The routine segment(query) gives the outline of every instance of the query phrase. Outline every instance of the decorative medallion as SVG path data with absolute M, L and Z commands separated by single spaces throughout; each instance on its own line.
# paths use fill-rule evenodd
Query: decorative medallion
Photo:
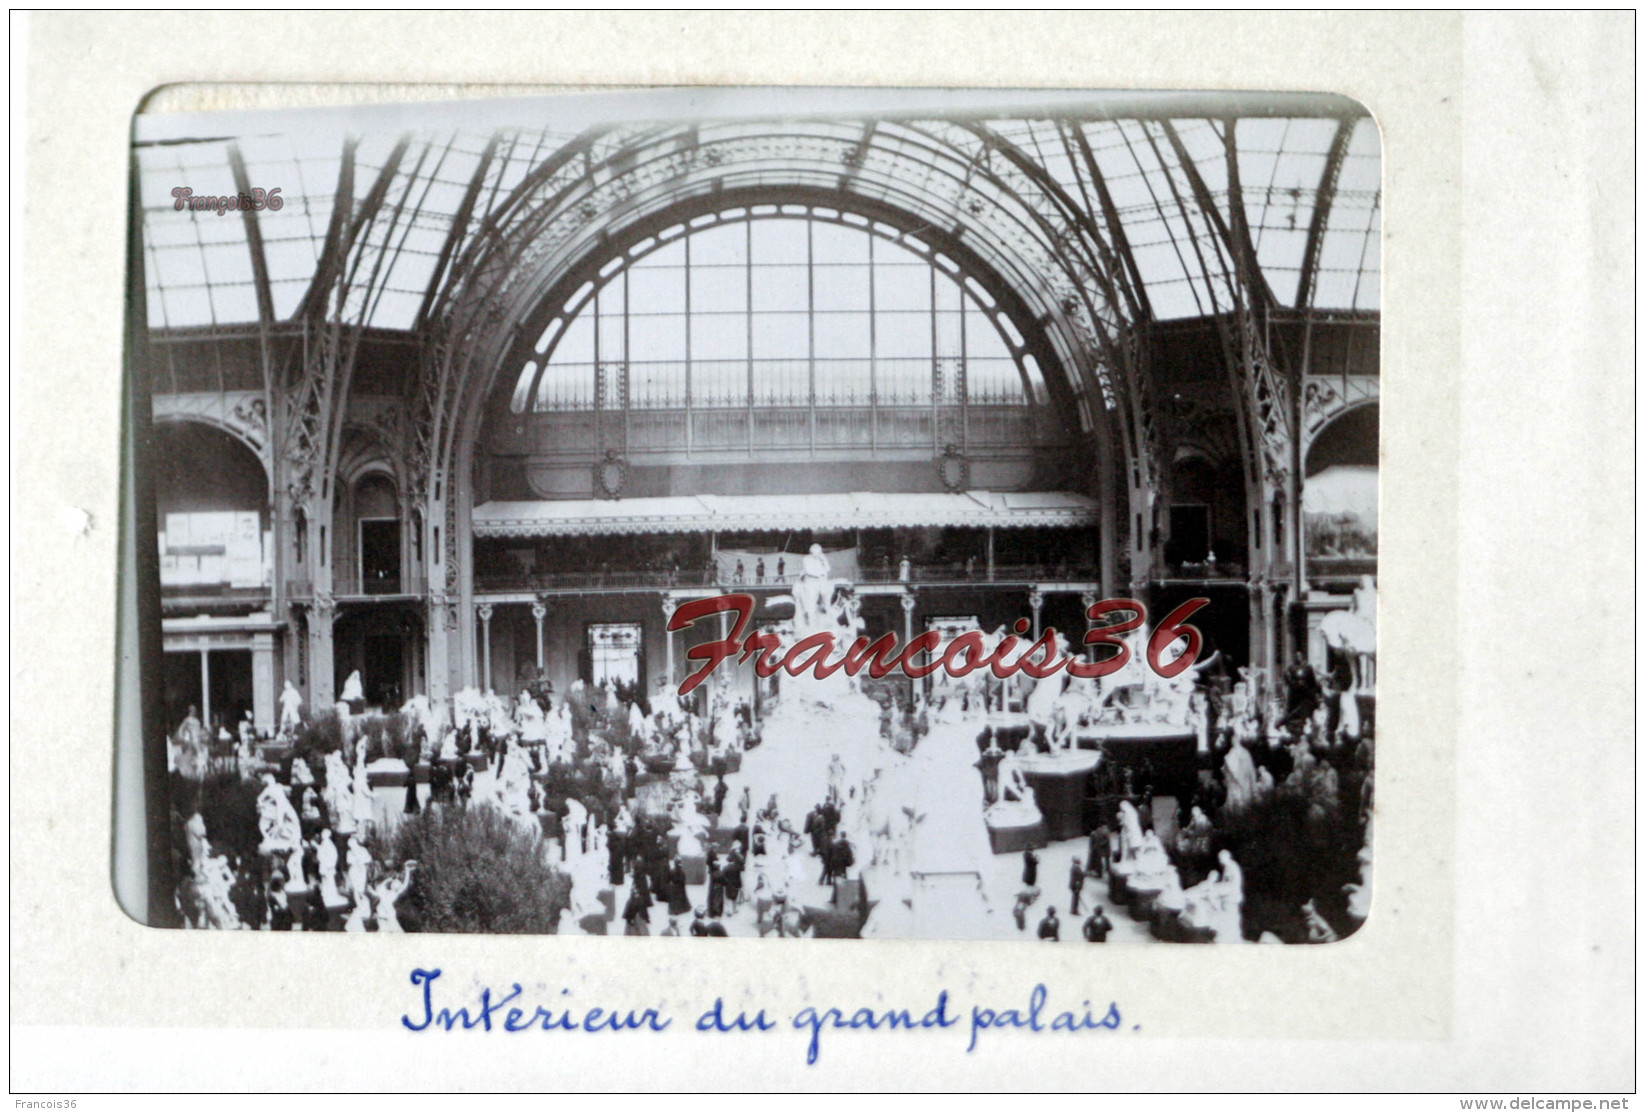
M 627 462 L 614 450 L 607 450 L 604 459 L 595 466 L 595 480 L 597 488 L 603 498 L 618 499 L 626 483 L 628 468 Z
M 945 444 L 942 454 L 938 461 L 939 476 L 946 490 L 950 493 L 960 493 L 969 487 L 969 462 L 955 444 Z

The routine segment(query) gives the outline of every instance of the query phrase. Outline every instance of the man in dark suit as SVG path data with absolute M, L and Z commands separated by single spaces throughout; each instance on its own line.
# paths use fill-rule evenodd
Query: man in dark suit
M 1080 903 L 1086 876 L 1085 871 L 1077 856 L 1071 863 L 1069 883 L 1071 894 L 1071 904 L 1070 915 L 1077 915 L 1080 910 Z
M 1038 858 L 1031 848 L 1025 848 L 1023 857 L 1024 865 L 1022 877 L 1024 885 L 1031 888 L 1037 885 Z
M 1083 933 L 1086 940 L 1093 943 L 1104 943 L 1113 924 L 1106 917 L 1100 905 L 1098 905 L 1083 925 Z
M 1106 825 L 1102 825 L 1090 833 L 1086 870 L 1092 876 L 1099 879 L 1105 877 L 1108 858 L 1110 853 L 1109 842 L 1109 830 Z
M 1060 922 L 1057 917 L 1054 904 L 1048 908 L 1046 916 L 1041 922 L 1038 929 L 1038 936 L 1041 941 L 1060 941 Z

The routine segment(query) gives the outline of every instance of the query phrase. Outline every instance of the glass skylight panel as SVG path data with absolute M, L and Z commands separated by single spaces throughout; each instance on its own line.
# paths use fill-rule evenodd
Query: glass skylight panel
M 808 309 L 810 302 L 810 268 L 802 265 L 772 265 L 756 266 L 754 279 L 751 285 L 751 307 L 754 312 L 785 311 L 800 311 Z
M 813 305 L 818 314 L 845 311 L 867 311 L 870 307 L 870 278 L 871 268 L 867 265 L 817 265 L 812 269 L 813 281 Z
M 742 313 L 748 309 L 749 277 L 747 267 L 721 265 L 697 266 L 695 247 L 693 244 L 693 262 L 690 272 L 691 307 L 693 314 Z
M 939 120 L 808 122 L 799 149 L 806 163 L 791 170 L 762 162 L 731 170 L 726 187 L 809 184 L 828 189 L 854 173 L 851 189 L 942 225 L 971 227 L 980 242 L 1015 244 L 1015 259 L 993 259 L 1003 279 L 1063 297 L 1081 286 L 1102 322 L 1119 323 L 1130 307 L 1108 305 L 1085 255 L 1058 241 L 1073 224 L 1120 252 L 1075 129 L 1088 146 L 1131 248 L 1153 313 L 1162 320 L 1226 310 L 1232 303 L 1222 233 L 1198 215 L 1200 198 L 1163 121 L 1006 119 L 975 123 Z M 871 287 L 876 359 L 931 359 L 930 340 L 909 318 L 931 312 L 931 254 L 915 253 L 863 226 L 809 218 L 806 207 L 778 200 L 750 221 L 743 212 L 691 232 L 690 306 L 694 316 L 730 315 L 744 324 L 740 359 L 811 359 L 812 319 L 869 312 Z M 413 327 L 447 243 L 459 260 L 484 222 L 531 173 L 577 136 L 527 128 L 501 134 L 482 170 L 490 132 L 422 132 L 411 138 L 374 218 L 348 261 L 356 286 L 343 315 L 385 329 Z M 256 319 L 256 289 L 242 214 L 175 211 L 169 189 L 184 184 L 201 196 L 237 193 L 226 140 L 140 147 L 137 153 L 151 324 L 156 328 L 248 323 Z M 1282 305 L 1295 298 L 1325 165 L 1338 124 L 1334 118 L 1243 118 L 1234 125 L 1244 215 L 1264 277 Z M 335 135 L 235 138 L 251 187 L 281 190 L 282 208 L 256 213 L 276 319 L 290 321 L 313 280 L 331 217 L 343 147 Z M 1379 289 L 1380 139 L 1373 121 L 1355 119 L 1321 241 L 1314 303 L 1323 308 L 1376 309 Z M 593 143 L 602 179 L 629 159 L 667 160 L 685 145 L 785 135 L 789 124 L 751 121 L 706 124 L 699 129 L 634 125 L 614 130 Z M 628 327 L 646 317 L 686 312 L 685 236 L 638 262 L 622 264 Z M 1170 124 L 1223 220 L 1230 225 L 1225 121 L 1185 117 Z M 352 214 L 374 187 L 402 135 L 386 131 L 362 136 L 355 149 Z M 680 361 L 734 351 L 731 323 L 720 341 L 708 325 L 687 353 L 683 318 L 659 327 L 658 359 Z M 792 331 L 790 323 L 756 324 L 761 314 L 798 314 L 806 323 L 806 344 L 761 357 L 746 335 Z M 580 157 L 561 167 L 546 190 L 575 186 L 586 169 Z M 474 211 L 454 235 L 453 222 L 478 174 Z M 1034 167 L 1023 171 L 979 132 L 1026 155 Z M 836 155 L 867 140 L 862 158 L 833 166 Z M 1052 183 L 1060 198 L 1043 195 L 1035 180 Z

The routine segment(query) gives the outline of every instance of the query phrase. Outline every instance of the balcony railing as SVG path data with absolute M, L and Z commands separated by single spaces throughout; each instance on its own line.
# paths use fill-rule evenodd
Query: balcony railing
M 477 575 L 474 587 L 478 593 L 543 593 L 649 591 L 671 588 L 704 588 L 785 590 L 799 577 L 792 573 L 781 579 L 769 575 L 760 581 L 750 574 L 740 581 L 721 578 L 704 570 L 655 570 Z M 906 582 L 899 567 L 861 569 L 855 582 L 874 585 L 904 582 L 921 586 L 1022 585 L 1041 583 L 1090 583 L 1098 580 L 1098 572 L 1092 565 L 1048 564 L 997 565 L 991 572 L 982 562 L 911 565 Z
M 384 597 L 422 596 L 427 592 L 426 578 L 402 576 L 395 577 L 385 576 L 373 577 L 344 576 L 333 578 L 331 593 L 335 600 L 360 600 Z M 314 594 L 312 580 L 293 580 L 287 582 L 287 598 L 298 601 L 310 599 Z
M 1246 566 L 1241 563 L 1218 561 L 1216 562 L 1187 562 L 1165 565 L 1162 573 L 1159 578 L 1170 580 L 1221 580 L 1244 579 L 1246 575 Z

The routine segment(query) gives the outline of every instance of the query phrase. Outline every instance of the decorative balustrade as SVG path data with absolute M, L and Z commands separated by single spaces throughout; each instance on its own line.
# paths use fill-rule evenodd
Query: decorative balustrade
M 479 594 L 647 591 L 671 588 L 718 588 L 730 591 L 751 589 L 780 590 L 795 582 L 799 575 L 792 572 L 781 578 L 771 574 L 759 580 L 752 573 L 741 580 L 721 578 L 705 570 L 657 569 L 583 572 L 491 574 L 476 577 L 475 590 Z M 990 571 L 981 561 L 911 565 L 906 582 L 899 566 L 861 569 L 855 582 L 863 585 L 877 585 L 904 582 L 919 586 L 1022 585 L 1045 583 L 1094 583 L 1099 577 L 1095 567 L 1088 564 L 1035 564 L 997 565 Z

